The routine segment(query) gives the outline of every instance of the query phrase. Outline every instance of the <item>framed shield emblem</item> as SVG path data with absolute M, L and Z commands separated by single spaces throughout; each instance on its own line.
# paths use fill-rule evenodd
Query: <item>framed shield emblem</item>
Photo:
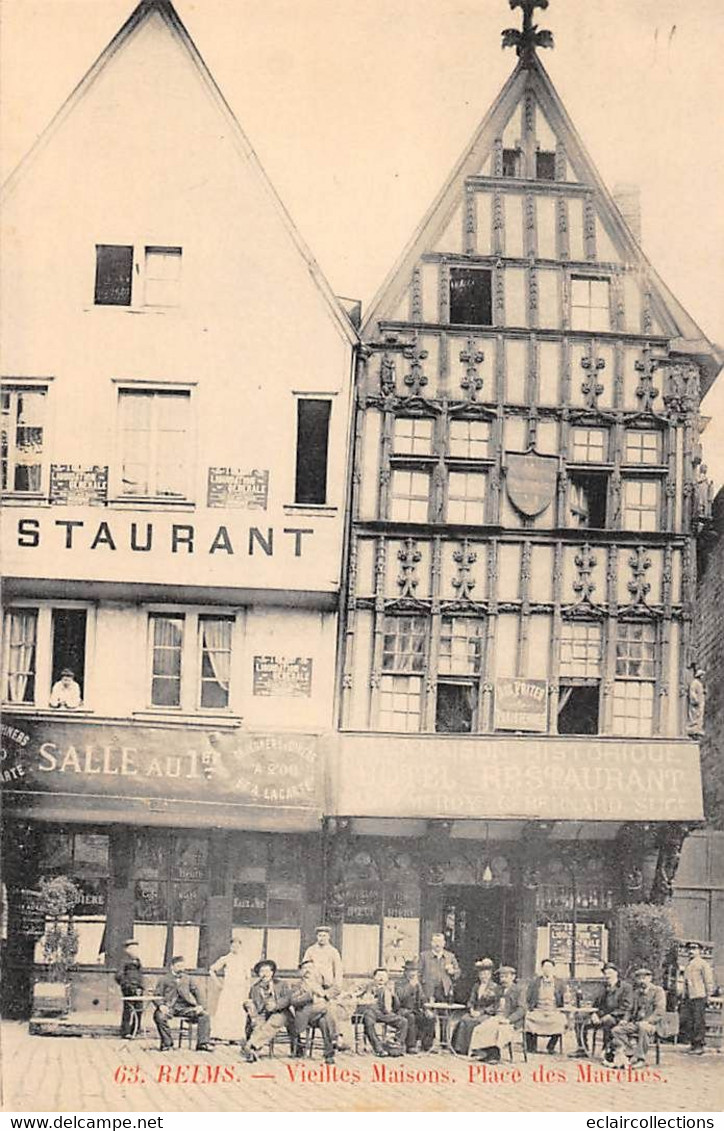
M 511 502 L 519 512 L 528 517 L 533 517 L 542 513 L 552 502 L 555 496 L 558 464 L 558 456 L 544 456 L 532 450 L 525 453 L 506 453 L 505 471 L 507 492 Z

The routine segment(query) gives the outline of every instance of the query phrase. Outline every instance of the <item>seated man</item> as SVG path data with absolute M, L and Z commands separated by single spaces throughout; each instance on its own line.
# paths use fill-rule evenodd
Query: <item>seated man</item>
M 498 968 L 498 973 L 501 989 L 501 996 L 499 1004 L 500 1019 L 508 1025 L 507 1031 L 503 1030 L 499 1036 L 499 1044 L 503 1045 L 512 1038 L 512 1029 L 518 1029 L 522 1027 L 526 1012 L 526 994 L 525 985 L 517 982 L 516 978 L 517 972 L 514 966 L 504 965 Z
M 123 998 L 121 1026 L 121 1036 L 125 1039 L 132 1039 L 142 1026 L 144 982 L 138 942 L 131 937 L 124 942 L 124 952 L 114 980 L 119 984 Z
M 249 1017 L 252 1028 L 249 1038 L 241 1042 L 241 1052 L 251 1064 L 258 1059 L 258 1052 L 285 1027 L 289 1035 L 292 1054 L 296 1047 L 296 1036 L 294 1019 L 291 1009 L 291 990 L 276 979 L 277 965 L 272 959 L 263 959 L 254 966 L 253 973 L 259 979 L 251 987 L 249 1000 L 244 1002 L 244 1007 Z
M 400 1015 L 407 1020 L 408 1026 L 405 1044 L 407 1053 L 416 1053 L 418 1040 L 424 1053 L 432 1048 L 435 1034 L 435 1019 L 431 1011 L 425 1008 L 425 995 L 421 984 L 419 964 L 412 959 L 404 962 L 403 976 L 395 983 L 395 991 L 398 1002 Z
M 545 958 L 541 964 L 541 974 L 532 980 L 527 990 L 527 1014 L 525 1020 L 526 1044 L 529 1051 L 536 1052 L 538 1035 L 548 1036 L 547 1051 L 551 1055 L 555 1050 L 556 1042 L 565 1030 L 567 1022 L 566 1015 L 563 1011 L 565 983 L 554 976 L 555 964 L 551 958 Z
M 319 1027 L 323 1039 L 325 1063 L 335 1064 L 335 1051 L 338 1035 L 335 1017 L 334 998 L 340 993 L 336 987 L 324 987 L 319 971 L 312 960 L 303 960 L 300 966 L 301 980 L 292 988 L 291 1003 L 294 1010 L 294 1030 L 296 1045 L 296 1056 L 303 1056 L 300 1037 L 311 1023 Z
M 378 1036 L 376 1028 L 377 1023 L 388 1025 L 393 1029 L 396 1043 L 404 1047 L 408 1030 L 408 1020 L 401 1014 L 398 1000 L 393 986 L 389 981 L 389 974 L 386 968 L 380 967 L 375 970 L 372 982 L 367 985 L 360 1000 L 363 1016 L 364 1033 L 377 1056 L 386 1056 L 388 1052 Z
M 169 970 L 157 984 L 155 993 L 161 1000 L 154 1013 L 154 1019 L 161 1041 L 161 1051 L 173 1049 L 173 1038 L 168 1022 L 173 1017 L 185 1018 L 197 1024 L 197 1051 L 212 1051 L 209 1043 L 210 1031 L 210 1018 L 205 1008 L 202 990 L 199 986 L 184 970 L 184 956 L 173 956 Z
M 613 1043 L 612 1034 L 615 1026 L 630 1019 L 633 1006 L 633 988 L 629 982 L 620 980 L 618 968 L 612 963 L 607 963 L 602 967 L 605 981 L 594 1002 L 594 1011 L 590 1016 L 588 1023 L 590 1027 L 601 1029 L 603 1038 L 603 1059 L 608 1063 L 613 1063 Z
M 625 1066 L 627 1056 L 631 1058 L 631 1067 L 644 1067 L 650 1042 L 666 1012 L 666 999 L 664 989 L 654 984 L 651 970 L 642 966 L 634 974 L 635 981 L 632 1007 L 630 1019 L 622 1021 L 612 1029 L 612 1048 L 614 1065 Z

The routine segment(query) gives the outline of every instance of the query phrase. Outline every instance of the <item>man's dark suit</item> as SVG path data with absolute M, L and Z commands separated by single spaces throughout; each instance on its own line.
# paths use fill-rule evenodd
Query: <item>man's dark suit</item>
M 378 1056 L 384 1049 L 376 1030 L 376 1024 L 381 1023 L 389 1026 L 393 1029 L 396 1041 L 401 1045 L 405 1045 L 408 1029 L 408 1021 L 400 1012 L 399 1003 L 394 986 L 390 983 L 383 985 L 373 982 L 365 989 L 364 996 L 374 998 L 373 1003 L 363 1005 L 363 1022 L 365 1035 L 374 1051 Z
M 184 1017 L 197 1023 L 197 1048 L 208 1045 L 210 1034 L 210 1018 L 204 1006 L 203 993 L 197 983 L 185 973 L 178 975 L 168 972 L 159 981 L 156 987 L 156 996 L 163 999 L 154 1012 L 154 1019 L 160 1036 L 162 1049 L 173 1048 L 173 1036 L 168 1022 L 171 1017 Z
M 138 997 L 143 994 L 144 986 L 141 963 L 139 958 L 128 953 L 124 953 L 119 970 L 114 977 L 119 986 L 124 999 Z M 136 1002 L 124 1000 L 123 1004 L 121 1024 L 121 1036 L 125 1037 L 134 1035 L 141 1025 L 144 1002 L 140 1001 Z
M 399 1005 L 399 1012 L 408 1021 L 408 1027 L 406 1039 L 406 1051 L 414 1050 L 419 1039 L 423 1051 L 428 1051 L 432 1048 L 435 1032 L 435 1019 L 424 1009 L 425 995 L 420 983 L 412 985 L 408 979 L 404 976 L 395 983 L 395 991 Z
M 293 1015 L 291 1009 L 292 994 L 290 988 L 274 978 L 268 984 L 261 979 L 252 985 L 249 999 L 244 1003 L 244 1007 L 251 1020 L 252 1028 L 249 1044 L 252 1049 L 258 1050 L 274 1037 L 279 1030 L 286 1026 L 292 1048 L 295 1048 L 296 1036 Z
M 460 969 L 454 954 L 447 950 L 443 950 L 439 956 L 431 950 L 422 952 L 420 956 L 420 979 L 426 999 L 430 1001 L 450 1001 L 453 995 L 454 983 L 460 975 Z
M 315 976 L 314 978 L 302 979 L 293 986 L 291 993 L 291 1004 L 294 1010 L 294 1033 L 297 1040 L 310 1024 L 318 1025 L 323 1041 L 325 1058 L 333 1058 L 338 1034 L 334 1010 L 332 1003 L 339 992 L 336 987 L 323 988 L 321 979 Z
M 604 985 L 600 990 L 593 1003 L 595 1012 L 599 1019 L 597 1023 L 591 1023 L 591 1027 L 602 1030 L 604 1054 L 609 1054 L 612 1049 L 612 1032 L 615 1026 L 630 1018 L 633 1008 L 634 997 L 632 985 L 626 981 L 618 981 L 614 987 Z

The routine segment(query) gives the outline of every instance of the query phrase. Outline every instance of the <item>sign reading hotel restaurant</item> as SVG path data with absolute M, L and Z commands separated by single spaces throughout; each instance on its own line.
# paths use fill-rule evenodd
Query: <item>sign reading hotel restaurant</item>
M 277 696 L 299 698 L 311 696 L 312 680 L 312 658 L 287 658 L 286 657 L 268 656 L 254 656 L 253 683 L 253 695 L 258 696 Z
M 245 472 L 238 468 L 222 467 L 209 467 L 208 474 L 207 506 L 214 507 L 266 510 L 268 498 L 269 478 L 269 470 L 253 470 Z
M 5 713 L 0 729 L 2 736 L 2 781 L 5 792 L 84 795 L 88 797 L 139 798 L 160 804 L 177 801 L 205 804 L 213 803 L 272 810 L 301 809 L 320 814 L 322 773 L 317 736 L 291 733 L 258 734 L 237 730 L 229 731 L 83 722 L 63 719 L 39 720 Z M 213 822 L 213 810 L 209 809 L 208 818 Z
M 500 678 L 495 682 L 494 721 L 495 729 L 534 732 L 547 732 L 547 712 L 548 684 L 546 680 L 518 678 Z
M 661 738 L 645 740 L 591 736 L 582 739 L 547 736 L 493 736 L 379 735 L 342 733 L 338 737 L 339 750 L 330 763 L 332 782 L 330 815 L 426 818 L 461 818 L 523 820 L 701 820 L 703 816 L 699 748 L 690 741 Z

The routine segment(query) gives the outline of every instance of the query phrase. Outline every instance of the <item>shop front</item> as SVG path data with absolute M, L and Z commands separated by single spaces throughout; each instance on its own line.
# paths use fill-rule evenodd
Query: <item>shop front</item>
M 43 939 L 47 921 L 37 895 L 43 878 L 66 876 L 75 884 L 79 898 L 71 913 L 79 942 L 73 982 L 73 1010 L 90 1011 L 117 1007 L 117 990 L 113 977 L 125 937 L 136 937 L 145 971 L 162 970 L 173 954 L 183 953 L 189 968 L 202 972 L 225 951 L 233 935 L 243 938 L 251 960 L 269 955 L 284 969 L 295 969 L 322 910 L 320 841 L 323 741 L 320 735 L 212 730 L 198 726 L 154 726 L 8 715 L 3 720 L 4 881 L 7 901 L 7 927 L 4 945 L 4 1014 L 27 1016 L 33 980 L 45 977 Z

